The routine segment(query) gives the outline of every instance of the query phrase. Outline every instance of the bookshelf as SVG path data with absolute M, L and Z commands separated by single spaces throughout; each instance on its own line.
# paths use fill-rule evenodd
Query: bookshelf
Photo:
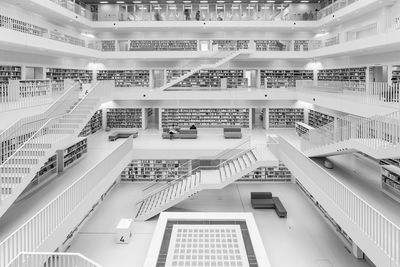
M 10 66 L 0 65 L 0 83 L 8 83 L 9 80 L 21 80 L 22 75 L 21 74 L 21 66 Z
M 294 51 L 308 51 L 309 49 L 309 40 L 294 40 Z
M 244 77 L 244 70 L 232 70 L 202 70 L 194 74 L 173 86 L 175 88 L 190 88 L 194 87 L 203 88 L 221 88 L 221 79 L 227 79 L 227 88 L 232 88 L 247 87 L 247 78 Z M 167 70 L 167 80 L 168 82 L 175 78 L 188 72 L 190 70 Z
M 19 82 L 20 85 L 19 90 L 20 88 L 19 96 L 22 98 L 26 98 L 40 96 L 44 96 L 50 93 L 48 85 L 49 85 L 49 80 L 24 80 Z
M 145 181 L 162 180 L 169 181 L 187 174 L 191 171 L 192 166 L 190 160 L 176 159 L 170 159 L 166 160 L 156 159 L 149 160 L 132 160 L 125 169 L 121 172 L 121 181 Z
M 78 138 L 76 142 L 72 145 L 66 148 L 67 149 L 59 150 L 57 152 L 57 160 L 58 172 L 63 172 L 66 168 L 71 167 L 73 163 L 77 162 L 77 160 L 82 158 L 88 151 L 87 140 L 87 138 Z
M 249 108 L 165 108 L 161 110 L 161 120 L 162 128 L 172 127 L 172 125 L 182 127 L 189 127 L 193 124 L 200 128 L 213 128 L 232 127 L 249 128 Z
M 149 87 L 150 75 L 150 70 L 99 70 L 97 74 L 97 80 L 115 80 L 115 87 Z
M 103 113 L 101 109 L 97 111 L 96 111 L 89 121 L 82 130 L 79 135 L 81 137 L 85 137 L 96 132 L 101 129 L 102 129 L 103 123 Z
M 11 137 L 9 139 L 1 141 L 0 145 L 1 149 L 1 163 L 2 163 L 9 157 L 23 144 L 37 131 L 31 131 L 33 132 L 28 132 L 22 135 Z
M 290 40 L 255 40 L 256 50 L 257 51 L 289 51 L 291 47 L 292 41 Z
M 52 68 L 47 68 L 46 71 L 46 78 L 47 78 L 53 81 L 62 81 L 66 79 L 71 79 L 76 81 L 79 80 L 86 84 L 91 82 L 93 77 L 93 71 L 91 70 L 74 69 Z
M 317 111 L 311 110 L 309 110 L 308 119 L 308 124 L 311 126 L 315 128 L 319 128 L 325 125 L 334 121 L 336 117 L 326 114 Z
M 267 88 L 296 87 L 296 80 L 313 80 L 313 70 L 260 70 L 261 85 Z
M 392 78 L 391 80 L 393 84 L 399 84 L 400 82 L 400 66 L 394 66 L 394 69 L 392 71 Z
M 280 161 L 278 166 L 270 167 L 261 167 L 239 179 L 238 181 L 249 182 L 291 182 L 292 180 L 292 175 L 291 173 L 285 165 L 281 162 Z
M 398 201 L 400 201 L 400 169 L 398 166 L 390 165 L 381 165 L 382 169 L 382 191 L 394 199 Z
M 269 128 L 295 128 L 295 123 L 298 122 L 304 122 L 304 109 L 300 108 L 269 108 Z
M 129 51 L 197 51 L 198 45 L 198 41 L 196 40 L 130 40 Z
M 142 128 L 142 109 L 140 108 L 109 108 L 106 112 L 107 127 L 112 128 Z
M 116 41 L 114 40 L 102 40 L 101 43 L 101 50 L 105 52 L 114 51 L 116 51 Z
M 366 80 L 366 67 L 362 67 L 358 68 L 352 68 L 330 69 L 326 69 L 318 71 L 318 80 L 323 81 L 342 81 L 361 82 L 365 82 Z
M 0 27 L 3 27 L 11 30 L 20 32 L 32 35 L 41 36 L 43 36 L 47 31 L 46 29 L 26 22 L 9 17 L 1 15 L 0 16 Z
M 296 121 L 295 126 L 296 134 L 297 132 L 298 136 L 301 136 L 309 132 L 309 131 L 314 129 L 315 128 L 302 122 L 297 122 Z
M 250 40 L 212 40 L 212 45 L 218 45 L 218 50 L 234 51 L 242 49 L 248 49 Z

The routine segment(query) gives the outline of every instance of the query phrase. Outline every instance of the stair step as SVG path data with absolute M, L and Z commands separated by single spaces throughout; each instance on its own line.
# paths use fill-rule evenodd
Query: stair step
M 227 179 L 232 176 L 229 166 L 226 164 L 224 164 L 224 167 Z
M 198 187 L 196 186 L 200 185 L 201 179 L 201 172 L 197 172 L 196 175 L 195 186 Z
M 32 149 L 30 148 L 37 149 L 50 149 L 52 146 L 52 144 L 46 143 L 28 143 L 24 145 L 24 150 L 25 148 Z
M 251 152 L 253 151 L 249 151 L 248 153 L 247 151 L 247 154 L 252 164 L 254 164 L 257 160 L 253 153 Z
M 4 174 L 7 173 L 11 174 L 16 173 L 20 174 L 23 173 L 29 173 L 31 168 L 25 165 L 19 164 L 12 164 L 4 163 L 0 168 L 0 173 Z
M 22 182 L 22 177 L 24 176 L 9 176 L 11 177 L 4 176 L 6 177 L 1 177 L 0 179 L 0 183 L 3 184 L 18 184 Z
M 15 155 L 8 159 L 7 163 L 12 164 L 21 164 L 34 165 L 38 164 L 38 157 L 34 156 L 26 157 L 28 156 L 19 156 Z
M 53 129 L 49 129 L 49 134 L 73 134 L 76 132 L 72 129 L 57 129 L 51 128 Z
M 237 159 L 234 159 L 233 162 L 235 167 L 238 173 L 239 172 L 243 170 L 240 165 Z
M 71 118 L 67 119 L 63 118 L 64 119 L 59 119 L 59 122 L 62 123 L 83 123 L 84 121 L 85 120 L 79 119 L 75 119 Z
M 86 114 L 68 114 L 64 116 L 64 119 L 85 119 L 87 117 Z
M 40 157 L 45 156 L 46 151 L 44 150 L 39 150 L 36 148 L 25 148 L 25 147 L 14 154 L 17 156 L 22 156 L 20 157 L 26 156 L 31 157 Z
M 80 128 L 80 125 L 75 123 L 65 123 L 59 122 L 51 127 L 53 128 L 51 129 L 75 129 Z
M 237 172 L 233 163 L 232 162 L 231 160 L 228 164 L 231 171 L 232 176 L 233 175 L 237 173 Z
M 226 175 L 224 167 L 220 167 L 219 169 L 220 173 L 221 181 L 225 181 L 226 179 Z
M 245 162 L 248 168 L 249 167 L 252 165 L 250 160 L 247 154 L 243 154 L 242 157 Z
M 239 158 L 238 156 L 238 161 L 240 165 L 242 170 L 246 169 L 247 167 L 246 163 L 244 162 L 246 161 L 244 161 L 242 156 L 240 156 Z

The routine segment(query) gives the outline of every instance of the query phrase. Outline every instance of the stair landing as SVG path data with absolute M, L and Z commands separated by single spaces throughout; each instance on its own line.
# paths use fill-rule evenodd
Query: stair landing
M 201 185 L 216 185 L 221 183 L 220 178 L 220 174 L 218 169 L 214 170 L 201 170 Z

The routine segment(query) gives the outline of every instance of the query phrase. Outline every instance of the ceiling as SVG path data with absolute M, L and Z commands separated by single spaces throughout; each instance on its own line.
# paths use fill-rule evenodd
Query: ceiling
M 80 2 L 87 4 L 102 4 L 99 2 L 107 2 L 110 4 L 134 4 L 134 2 L 140 2 L 144 4 L 147 4 L 151 2 L 149 1 L 156 1 L 160 4 L 166 4 L 168 0 L 80 0 Z M 200 0 L 189 0 L 185 0 L 185 4 L 188 1 L 195 4 L 200 2 Z M 321 2 L 321 0 L 308 0 L 309 3 L 317 3 Z M 274 0 L 274 3 L 279 4 L 284 3 L 284 0 Z M 242 3 L 250 3 L 250 1 L 257 1 L 257 0 L 241 0 Z M 258 0 L 258 2 L 258 3 L 262 4 L 266 4 L 267 0 Z M 295 3 L 300 3 L 305 0 L 293 0 L 290 2 Z M 208 3 L 213 4 L 217 3 L 217 0 L 208 0 Z M 183 3 L 184 0 L 176 0 L 173 2 L 178 3 Z M 223 2 L 228 3 L 233 3 L 234 0 L 226 0 Z M 272 4 L 270 0 L 268 0 L 268 5 L 269 4 Z

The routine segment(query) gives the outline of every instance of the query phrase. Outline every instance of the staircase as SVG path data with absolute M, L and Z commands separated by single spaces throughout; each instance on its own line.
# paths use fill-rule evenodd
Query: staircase
M 188 173 L 188 174 L 174 180 L 150 193 L 137 203 L 136 221 L 144 221 L 154 216 L 203 190 L 210 189 L 221 189 L 247 174 L 262 166 L 278 166 L 278 161 L 275 157 L 271 157 L 270 153 L 266 146 L 267 145 L 255 147 L 241 151 L 223 162 L 216 166 L 201 166 Z
M 37 130 L 9 157 L 0 165 L 0 217 L 4 214 L 35 176 L 40 169 L 50 156 L 54 154 L 56 150 L 61 149 L 70 144 L 73 139 L 77 137 L 82 129 L 86 124 L 102 102 L 102 97 L 105 93 L 106 87 L 96 85 L 93 87 L 89 93 L 72 106 L 68 112 L 52 118 L 48 120 Z
M 224 56 L 224 57 L 213 64 L 205 64 L 198 66 L 181 76 L 172 80 L 159 88 L 162 91 L 166 90 L 171 87 L 198 72 L 205 69 L 215 69 L 219 67 L 240 55 L 241 54 L 245 53 L 249 53 L 249 49 L 242 49 L 232 52 L 228 53 L 228 55 Z M 228 52 L 224 51 L 220 51 L 222 52 L 217 52 L 215 55 L 216 58 L 220 58 L 221 54 L 225 54 Z
M 336 121 L 310 131 L 306 134 L 302 135 L 302 149 L 305 154 L 310 157 L 324 157 L 350 153 L 361 152 L 370 156 L 376 159 L 395 158 L 400 158 L 400 110 L 383 116 L 376 116 L 369 118 L 363 118 L 352 116 L 346 116 L 341 118 L 337 118 Z

